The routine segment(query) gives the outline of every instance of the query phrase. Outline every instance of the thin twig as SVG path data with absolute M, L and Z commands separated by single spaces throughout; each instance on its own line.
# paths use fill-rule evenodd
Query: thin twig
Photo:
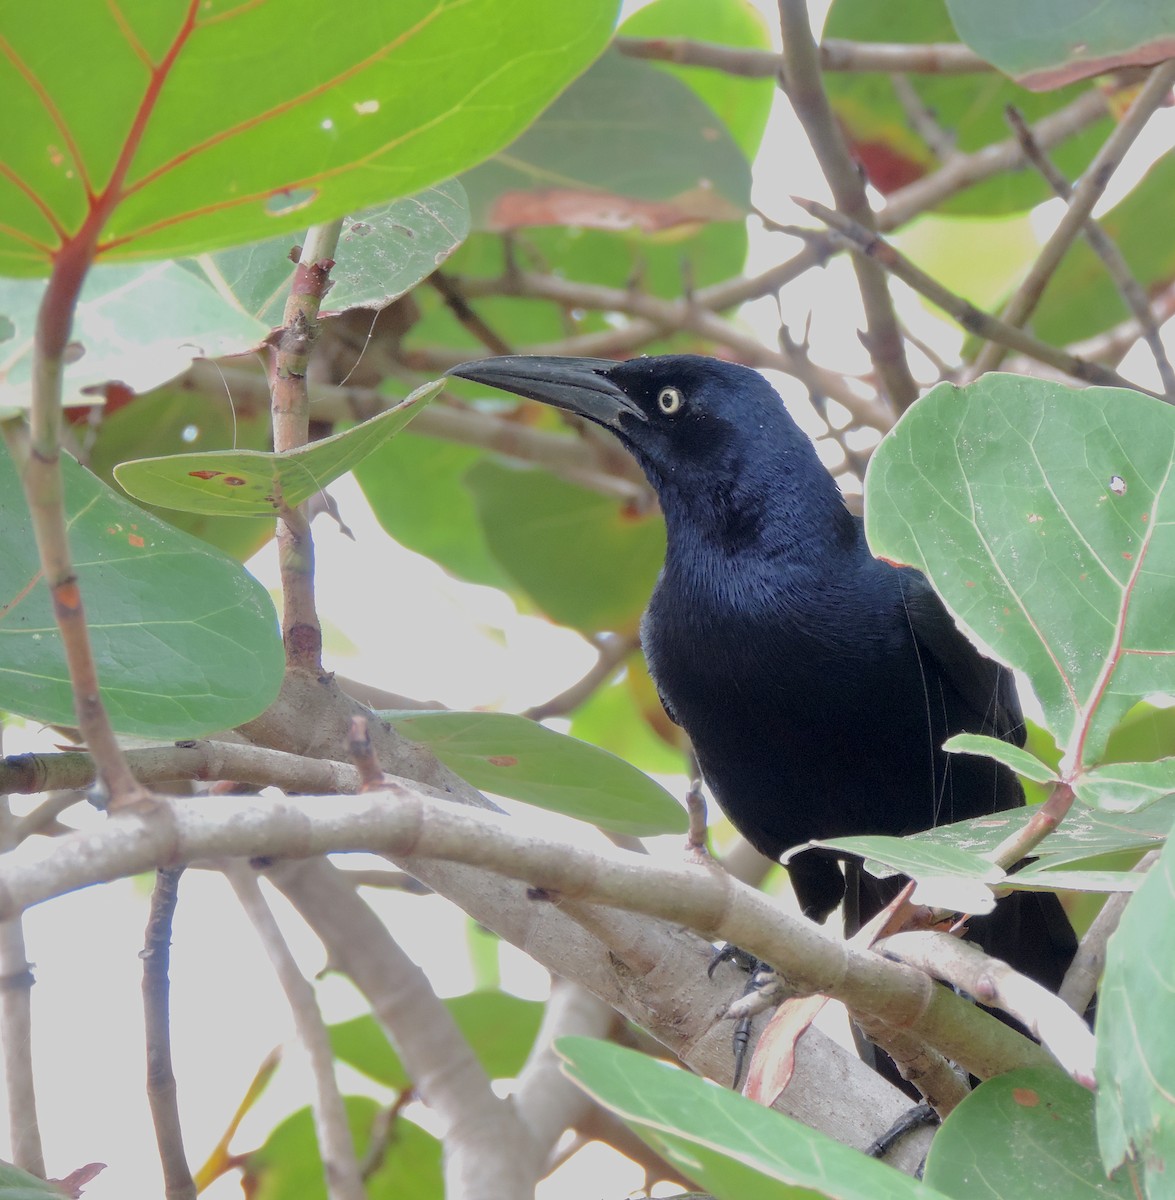
M 143 963 L 142 988 L 146 1041 L 147 1091 L 163 1174 L 167 1200 L 194 1200 L 197 1193 L 185 1152 L 171 1052 L 170 1001 L 170 952 L 173 918 L 178 898 L 178 887 L 183 867 L 157 869 L 141 959 Z
M 32 1053 L 31 989 L 35 981 L 26 951 L 22 917 L 0 923 L 0 1046 L 3 1050 L 5 1080 L 12 1160 L 15 1165 L 41 1178 L 47 1176 L 39 1127 Z M 18 844 L 17 825 L 10 809 L 7 794 L 0 794 L 0 848 L 6 851 Z M 0 724 L 0 742 L 4 730 Z
M 1045 987 L 1011 969 L 1006 963 L 991 957 L 976 946 L 939 930 L 895 933 L 877 943 L 876 950 L 914 966 L 958 988 L 986 1006 L 999 1008 L 1023 1024 L 1080 1084 L 1093 1088 L 1095 1044 L 1092 1032 L 1078 1014 Z
M 806 0 L 778 0 L 788 96 L 809 140 L 834 197 L 838 210 L 866 228 L 874 228 L 874 217 L 866 195 L 863 178 L 845 143 L 844 137 L 830 106 L 821 78 L 819 53 L 813 37 Z M 887 397 L 899 413 L 917 398 L 918 389 L 905 358 L 905 346 L 884 272 L 874 263 L 855 255 L 854 264 L 867 321 L 866 347 Z
M 1091 215 L 1083 224 L 1082 233 L 1090 247 L 1101 260 L 1128 308 L 1138 322 L 1138 326 L 1155 360 L 1167 400 L 1175 403 L 1175 372 L 1167 355 L 1155 316 L 1145 291 L 1133 274 L 1122 252 Z M 1026 155 L 1060 198 L 1068 202 L 1072 195 L 1072 186 L 1034 139 L 1032 132 L 1018 109 L 1008 105 L 1006 116 Z
M 1106 944 L 1117 926 L 1133 893 L 1121 892 L 1109 896 L 1081 939 L 1076 953 L 1057 992 L 1061 999 L 1080 1015 L 1085 1013 L 1098 987 L 1105 966 Z M 1131 870 L 1141 873 L 1149 871 L 1159 856 L 1159 850 L 1151 850 Z
M 827 38 L 819 47 L 821 69 L 826 71 L 845 72 L 901 72 L 935 74 L 970 74 L 992 72 L 992 66 L 963 44 L 951 43 L 902 44 L 857 42 Z M 781 56 L 771 51 L 734 47 L 682 38 L 640 38 L 617 36 L 612 43 L 621 52 L 631 57 L 713 69 L 737 76 L 753 78 L 776 78 L 783 74 L 784 64 Z
M 1145 390 L 1100 364 L 1080 359 L 992 316 L 951 292 L 914 265 L 882 237 L 850 221 L 843 215 L 815 202 L 796 198 L 796 204 L 843 235 L 854 254 L 868 256 L 951 316 L 963 329 L 989 340 L 989 344 L 1005 345 L 1062 371 L 1083 382 Z
M 905 74 L 893 74 L 891 81 L 895 94 L 913 131 L 921 138 L 937 159 L 944 163 L 949 161 L 959 153 L 952 134 L 939 125 L 934 113 L 925 103 Z
M 1154 112 L 1167 98 L 1175 81 L 1175 59 L 1155 68 L 1121 120 L 1103 144 L 1073 190 L 1067 211 L 1039 254 L 1026 276 L 1004 308 L 1001 317 L 1005 323 L 1019 327 L 1027 321 L 1069 247 L 1079 234 L 1125 153 L 1147 123 Z M 977 355 L 971 374 L 977 376 L 998 368 L 1008 350 L 1006 345 L 990 342 Z
M 306 382 L 310 355 L 318 330 L 318 314 L 330 285 L 330 275 L 342 225 L 342 219 L 310 229 L 299 257 L 273 355 L 272 368 L 272 415 L 275 452 L 297 449 L 308 441 L 309 401 Z M 320 674 L 322 635 L 314 598 L 314 550 L 309 522 L 301 509 L 289 509 L 283 502 L 277 526 L 277 541 L 283 600 L 282 632 L 288 666 Z
M 457 281 L 438 269 L 426 280 L 437 292 L 458 321 L 474 335 L 493 355 L 509 355 L 514 352 L 508 343 L 503 339 L 473 310 L 464 296 Z
M 327 1194 L 333 1200 L 364 1200 L 366 1196 L 344 1107 L 334 1074 L 334 1060 L 327 1031 L 311 985 L 302 974 L 262 893 L 253 868 L 238 860 L 227 867 L 224 872 L 262 943 L 289 1002 L 300 1041 L 309 1058 L 315 1086 L 315 1097 L 312 1105 Z
M 618 671 L 625 661 L 639 646 L 639 639 L 634 636 L 607 634 L 594 639 L 598 654 L 597 660 L 585 674 L 568 688 L 548 700 L 524 710 L 521 715 L 536 721 L 541 721 L 554 716 L 560 716 L 575 710 Z
M 1016 139 L 1010 137 L 969 154 L 959 154 L 935 171 L 890 194 L 883 209 L 876 216 L 876 226 L 879 232 L 890 232 L 906 224 L 916 216 L 942 203 L 951 197 L 982 181 L 1024 165 L 1024 154 Z M 1102 90 L 1090 88 L 1063 108 L 1042 118 L 1032 129 L 1039 145 L 1050 148 L 1107 117 L 1108 101 Z

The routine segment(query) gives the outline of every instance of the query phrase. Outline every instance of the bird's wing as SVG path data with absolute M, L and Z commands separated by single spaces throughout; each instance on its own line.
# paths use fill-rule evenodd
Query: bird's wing
M 1022 711 L 1011 671 L 981 654 L 959 630 L 949 612 L 924 576 L 913 568 L 902 568 L 899 572 L 904 599 L 912 630 L 921 649 L 933 657 L 943 676 L 957 691 L 966 706 L 972 710 L 985 733 L 1022 747 L 1026 737 Z

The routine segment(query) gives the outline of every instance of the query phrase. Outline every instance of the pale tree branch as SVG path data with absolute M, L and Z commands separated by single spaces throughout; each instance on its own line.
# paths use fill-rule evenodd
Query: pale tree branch
M 1168 358 L 1150 302 L 1145 291 L 1133 274 L 1122 252 L 1091 216 L 1086 218 L 1081 231 L 1091 249 L 1098 255 L 1127 307 L 1134 317 L 1155 361 L 1167 400 L 1175 403 L 1175 372 Z M 1037 144 L 1021 113 L 1013 107 L 1008 107 L 1006 116 L 1026 155 L 1060 199 L 1070 201 L 1072 194 L 1072 185 Z
M 224 873 L 260 939 L 289 1003 L 300 1042 L 308 1058 L 314 1083 L 313 1116 L 329 1200 L 365 1200 L 366 1194 L 360 1173 L 345 1109 L 334 1074 L 334 1059 L 327 1030 L 317 1003 L 313 987 L 301 972 L 261 891 L 255 872 L 243 860 L 226 864 Z
M 1079 236 L 1094 207 L 1130 145 L 1134 142 L 1155 111 L 1167 98 L 1175 81 L 1175 59 L 1155 68 L 1119 123 L 1103 144 L 1073 190 L 1064 216 L 1040 252 L 1028 273 L 1004 308 L 1000 318 L 1007 324 L 1021 326 L 1027 321 L 1072 242 Z M 1006 353 L 1006 347 L 990 342 L 977 354 L 971 373 L 975 377 L 998 368 Z
M 910 44 L 855 42 L 839 39 L 825 39 L 819 48 L 820 66 L 824 71 L 853 72 L 952 74 L 990 73 L 994 68 L 966 46 L 955 43 Z M 774 52 L 729 46 L 676 37 L 645 39 L 618 35 L 612 43 L 620 52 L 632 57 L 707 68 L 746 78 L 782 78 L 785 71 L 784 59 Z
M 3 1051 L 11 1149 L 14 1165 L 41 1178 L 46 1176 L 38 1115 L 32 1052 L 31 990 L 34 982 L 32 967 L 27 958 L 22 917 L 0 923 L 0 1047 Z M 0 850 L 8 851 L 19 842 L 17 821 L 10 810 L 8 796 L 0 785 Z M 2 744 L 3 729 L 0 725 L 0 740 Z
M 49 856 L 33 868 L 13 862 L 0 868 L 0 920 L 66 890 L 139 871 L 160 861 L 179 862 L 222 856 L 302 857 L 337 850 L 365 850 L 466 863 L 523 881 L 546 892 L 581 903 L 615 905 L 666 920 L 685 922 L 707 937 L 727 940 L 772 963 L 798 993 L 828 995 L 910 1030 L 972 1073 L 985 1078 L 1002 1069 L 1048 1061 L 1042 1050 L 952 994 L 933 987 L 925 975 L 836 941 L 808 922 L 781 912 L 770 899 L 718 871 L 665 866 L 616 850 L 591 851 L 559 841 L 529 837 L 509 818 L 439 801 L 415 787 L 390 781 L 386 790 L 355 797 L 257 799 L 247 806 L 236 796 L 227 805 L 220 797 L 168 801 L 158 814 L 128 814 L 99 830 L 58 839 Z
M 331 964 L 349 976 L 368 1000 L 377 1019 L 392 1040 L 419 1095 L 446 1123 L 446 1196 L 454 1200 L 525 1200 L 532 1195 L 544 1159 L 507 1102 L 495 1096 L 485 1073 L 444 1005 L 437 999 L 422 971 L 407 957 L 372 910 L 355 893 L 343 876 L 320 859 L 273 868 L 271 877 L 325 944 Z

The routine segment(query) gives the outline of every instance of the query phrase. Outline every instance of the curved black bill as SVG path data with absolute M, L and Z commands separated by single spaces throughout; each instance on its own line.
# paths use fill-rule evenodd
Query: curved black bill
M 626 414 L 643 421 L 648 419 L 638 405 L 607 376 L 606 372 L 619 364 L 606 359 L 519 355 L 488 358 L 458 365 L 448 370 L 446 374 L 477 382 L 558 407 L 609 427 L 618 428 L 621 415 Z

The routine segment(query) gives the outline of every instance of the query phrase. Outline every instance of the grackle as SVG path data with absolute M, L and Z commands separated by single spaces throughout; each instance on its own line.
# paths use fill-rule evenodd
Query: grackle
M 1026 734 L 1012 675 L 971 646 L 920 572 L 879 561 L 868 550 L 861 521 L 847 510 L 838 486 L 767 380 L 748 368 L 699 356 L 675 355 L 629 360 L 510 356 L 465 363 L 448 373 L 577 413 L 612 432 L 637 460 L 659 497 L 667 528 L 666 559 L 640 628 L 644 653 L 667 713 L 690 736 L 706 782 L 726 815 L 755 847 L 770 858 L 811 839 L 864 834 L 902 835 L 1023 805 L 1023 791 L 1013 773 L 988 758 L 945 753 L 941 743 L 958 732 L 982 733 L 1022 745 Z M 1055 991 L 1075 950 L 1074 934 L 1055 894 L 1017 892 L 1000 901 L 993 913 L 970 921 L 970 936 L 987 950 Z M 850 932 L 886 903 L 895 890 L 855 868 L 849 871 L 850 896 L 839 861 L 828 852 L 810 848 L 791 857 L 786 866 L 803 912 L 821 922 L 844 897 Z

